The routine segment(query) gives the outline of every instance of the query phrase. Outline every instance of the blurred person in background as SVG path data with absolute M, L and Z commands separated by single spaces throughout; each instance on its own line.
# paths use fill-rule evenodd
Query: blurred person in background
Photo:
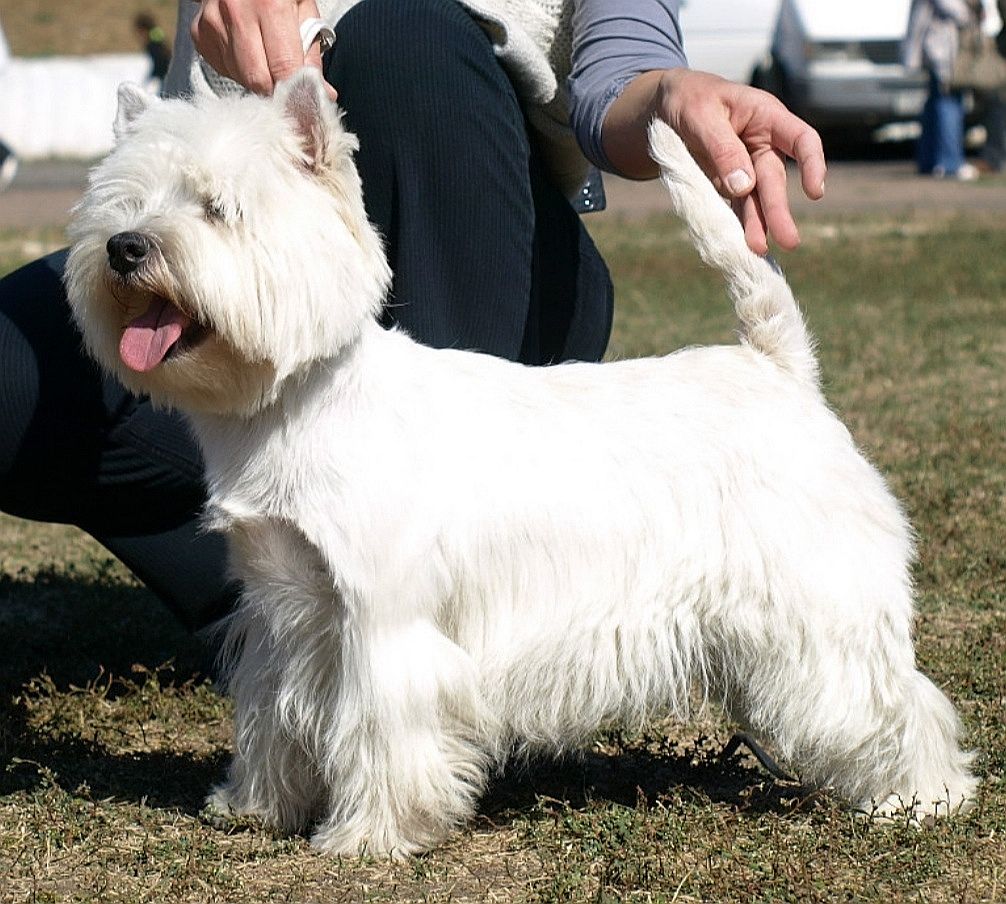
M 142 11 L 134 18 L 134 26 L 143 44 L 145 51 L 151 62 L 151 68 L 147 79 L 153 83 L 155 88 L 159 93 L 169 68 L 171 57 L 171 50 L 164 31 L 157 23 L 152 15 Z
M 994 173 L 1002 172 L 1006 167 L 1006 83 L 996 90 L 988 92 L 984 97 L 985 111 L 984 123 L 986 130 L 986 141 L 978 167 L 983 171 Z M 996 37 L 996 46 L 1000 55 L 1006 59 L 1006 0 L 998 0 L 997 5 L 1001 23 L 1000 30 Z
M 921 116 L 921 133 L 917 146 L 917 166 L 920 174 L 969 181 L 978 178 L 978 169 L 964 159 L 964 99 L 961 91 L 951 89 L 950 84 L 959 44 L 959 31 L 982 18 L 981 0 L 912 0 L 903 52 L 905 65 L 913 69 L 923 69 L 929 73 L 929 94 Z
M 7 188 L 13 180 L 18 167 L 18 159 L 13 150 L 0 138 L 0 192 Z M 7 67 L 10 57 L 10 50 L 0 23 L 0 78 Z

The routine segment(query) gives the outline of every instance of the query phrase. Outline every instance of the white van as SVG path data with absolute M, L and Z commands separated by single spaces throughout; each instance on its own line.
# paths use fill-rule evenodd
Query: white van
M 781 0 L 681 0 L 680 22 L 689 64 L 692 68 L 717 74 L 725 78 L 747 84 L 755 82 L 768 57 L 780 9 Z
M 906 69 L 901 63 L 901 44 L 907 28 L 910 0 L 782 0 L 773 39 L 770 65 L 756 76 L 755 82 L 780 96 L 788 106 L 831 138 L 847 142 L 861 141 L 884 125 L 916 120 L 927 97 L 927 75 Z M 986 0 L 986 28 L 994 33 L 999 27 L 999 18 L 993 0 Z

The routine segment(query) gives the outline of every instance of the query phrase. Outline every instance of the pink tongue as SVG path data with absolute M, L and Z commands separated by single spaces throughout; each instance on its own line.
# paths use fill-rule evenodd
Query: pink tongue
M 121 360 L 131 370 L 144 373 L 157 367 L 188 325 L 191 320 L 167 300 L 162 298 L 153 298 L 145 312 L 133 320 L 126 326 L 120 341 L 119 352 Z

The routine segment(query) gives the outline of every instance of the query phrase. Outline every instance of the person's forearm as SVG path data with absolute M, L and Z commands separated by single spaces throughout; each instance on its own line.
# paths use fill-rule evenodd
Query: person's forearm
M 644 73 L 687 65 L 677 21 L 678 0 L 577 0 L 573 15 L 573 69 L 569 80 L 571 125 L 587 158 L 603 170 L 618 170 L 603 154 L 602 127 L 610 106 L 633 80 Z
M 634 179 L 648 179 L 656 176 L 657 168 L 650 155 L 646 139 L 648 125 L 660 108 L 662 95 L 673 81 L 676 72 L 682 70 L 663 70 L 643 73 L 629 83 L 608 109 L 602 128 L 602 145 L 605 156 L 615 170 L 626 177 Z

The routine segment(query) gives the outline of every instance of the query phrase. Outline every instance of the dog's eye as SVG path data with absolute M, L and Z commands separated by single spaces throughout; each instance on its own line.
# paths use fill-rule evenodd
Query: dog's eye
M 215 223 L 223 223 L 226 219 L 226 213 L 224 208 L 218 200 L 211 198 L 207 198 L 203 200 L 203 213 L 206 220 Z

